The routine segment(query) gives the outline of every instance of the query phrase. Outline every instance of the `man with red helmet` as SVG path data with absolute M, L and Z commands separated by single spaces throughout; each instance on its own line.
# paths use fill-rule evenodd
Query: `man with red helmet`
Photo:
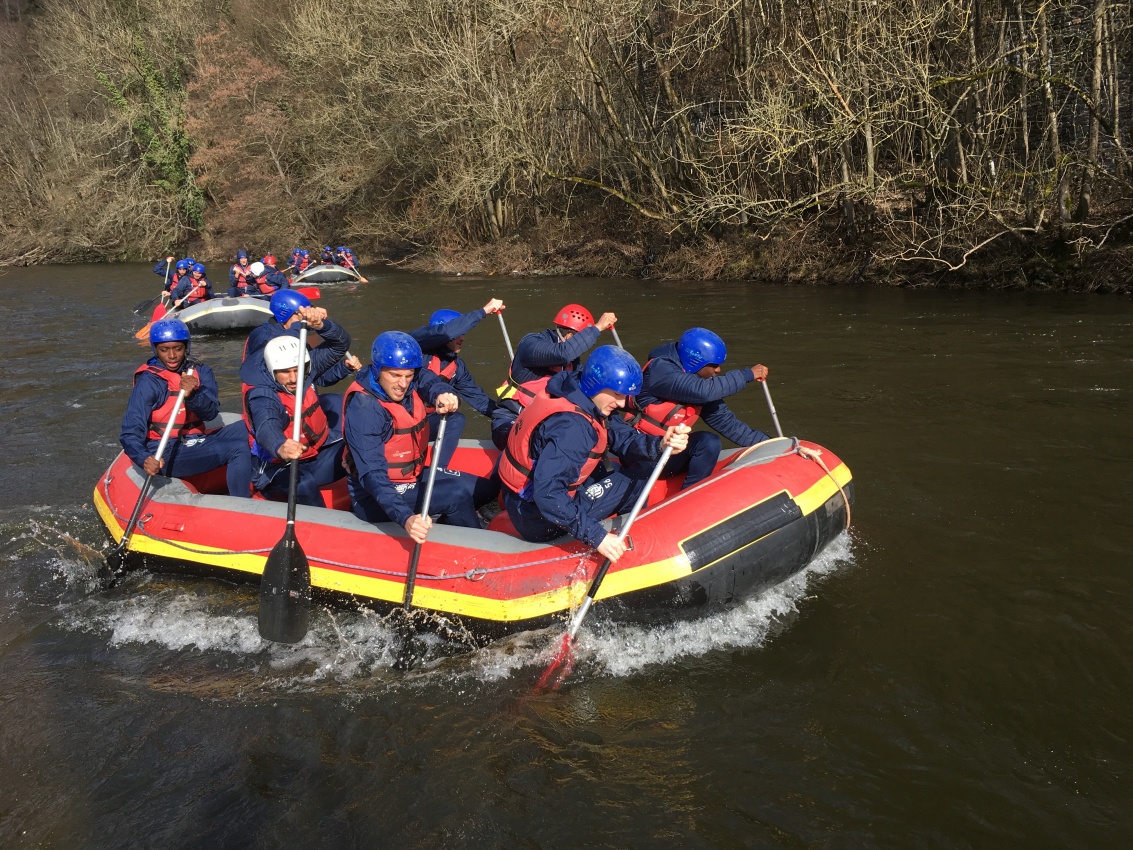
M 552 376 L 562 371 L 573 371 L 580 367 L 582 356 L 597 343 L 601 332 L 613 327 L 618 318 L 611 312 L 603 313 L 596 323 L 589 310 L 578 304 L 567 304 L 556 313 L 551 327 L 540 332 L 525 335 L 517 345 L 507 380 L 497 391 L 501 400 L 492 414 L 492 435 L 495 445 L 502 450 L 507 444 L 507 438 L 517 416 L 545 387 Z

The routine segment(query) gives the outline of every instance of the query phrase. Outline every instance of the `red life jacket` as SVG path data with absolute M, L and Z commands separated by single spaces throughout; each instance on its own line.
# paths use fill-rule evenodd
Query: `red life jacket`
M 269 295 L 277 291 L 277 287 L 276 287 L 267 281 L 267 274 L 265 270 L 265 274 L 253 278 L 261 294 L 265 294 Z
M 185 275 L 175 270 L 171 275 L 167 286 L 166 287 L 165 291 L 172 293 L 179 286 Z
M 236 279 L 236 287 L 242 290 L 242 294 L 248 294 L 253 289 L 252 284 L 253 278 L 249 267 L 240 266 L 239 264 L 235 264 L 231 270 Z
M 552 415 L 566 412 L 581 415 L 592 425 L 598 435 L 596 444 L 590 451 L 576 479 L 567 489 L 572 498 L 576 495 L 578 487 L 587 480 L 604 456 L 608 445 L 608 436 L 606 425 L 568 399 L 552 397 L 544 393 L 539 395 L 519 414 L 509 435 L 507 445 L 500 459 L 499 472 L 502 482 L 516 494 L 521 494 L 532 480 L 534 460 L 531 455 L 531 439 L 539 425 Z
M 413 390 L 413 410 L 412 414 L 401 404 L 381 399 L 356 380 L 352 383 L 343 396 L 343 431 L 345 435 L 349 401 L 354 393 L 361 392 L 371 396 L 388 411 L 393 421 L 392 435 L 383 447 L 387 463 L 390 481 L 395 484 L 416 482 L 424 468 L 428 447 L 429 434 L 424 402 L 417 392 Z M 347 447 L 343 463 L 348 468 L 352 468 Z
M 510 366 L 508 378 L 497 390 L 497 395 L 502 399 L 510 399 L 516 403 L 522 408 L 526 408 L 536 396 L 544 392 L 547 384 L 552 376 L 562 371 L 572 371 L 574 367 L 572 362 L 563 366 L 555 366 L 547 367 L 550 374 L 520 384 L 516 382 L 512 376 Z
M 699 419 L 702 405 L 684 404 L 665 400 L 661 400 L 641 408 L 637 406 L 636 397 L 630 396 L 627 400 L 625 409 L 619 414 L 630 425 L 643 433 L 654 436 L 664 436 L 668 427 L 682 424 L 692 427 Z M 649 359 L 643 367 L 643 373 L 653 361 Z
M 310 265 L 310 260 L 309 256 L 307 257 L 302 257 L 296 267 L 299 272 L 302 272 L 308 269 Z
M 145 371 L 162 379 L 167 385 L 167 395 L 162 404 L 150 413 L 148 439 L 153 440 L 160 440 L 169 421 L 177 396 L 180 391 L 181 372 L 175 372 L 146 363 L 137 369 L 134 376 L 134 384 L 136 385 L 137 377 Z M 202 420 L 183 404 L 176 417 L 170 439 L 177 439 L 185 435 L 202 435 L 208 433 Z
M 190 287 L 184 301 L 185 306 L 189 306 L 202 302 L 206 299 L 207 291 L 207 279 L 203 277 L 198 280 L 194 279 L 190 280 Z
M 457 360 L 445 361 L 435 355 L 427 355 L 425 368 L 447 381 L 451 381 L 456 374 L 458 368 L 458 364 Z M 435 407 L 431 406 L 426 406 L 426 414 L 431 414 L 435 412 Z
M 326 441 L 328 434 L 328 424 L 326 415 L 319 403 L 317 393 L 312 385 L 308 384 L 304 392 L 301 427 L 301 435 L 308 446 L 300 457 L 301 461 L 315 457 L 320 449 Z M 254 427 L 247 402 L 248 394 L 253 387 L 247 384 L 242 384 L 243 415 L 249 434 L 249 445 L 254 455 L 262 459 L 281 464 L 286 462 L 277 457 L 255 439 Z M 293 431 L 295 404 L 295 396 L 285 391 L 277 391 L 280 401 L 288 415 L 288 420 L 284 431 L 286 438 L 290 439 Z

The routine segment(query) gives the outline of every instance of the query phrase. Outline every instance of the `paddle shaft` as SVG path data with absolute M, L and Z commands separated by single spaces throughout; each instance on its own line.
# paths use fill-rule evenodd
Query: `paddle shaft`
M 770 412 L 777 432 L 778 437 L 783 437 L 784 435 L 778 419 L 777 414 L 769 389 L 766 378 L 761 383 Z
M 615 326 L 611 325 L 610 330 L 612 334 L 615 344 L 620 348 L 625 349 L 621 341 Z
M 619 541 L 624 541 L 639 513 L 645 504 L 651 491 L 672 453 L 672 446 L 666 446 L 620 530 L 617 536 Z M 567 636 L 573 641 L 586 615 L 611 564 L 611 560 L 607 558 L 600 567 L 591 584 L 586 597 L 572 621 Z
M 116 556 L 121 556 L 127 548 L 129 539 L 136 524 L 153 479 L 153 474 L 148 474 L 134 509 L 118 547 L 115 551 Z M 161 461 L 170 438 L 176 419 L 179 414 L 186 395 L 185 390 L 182 389 L 175 400 L 174 406 L 161 438 L 154 456 L 157 461 Z M 192 374 L 193 370 L 190 366 L 184 374 Z
M 427 479 L 425 492 L 420 514 L 423 518 L 428 516 L 438 463 L 437 463 L 448 420 L 447 414 L 443 414 L 441 420 L 434 443 L 434 452 Z M 417 570 L 422 546 L 421 542 L 415 544 L 407 572 L 406 586 L 403 606 L 407 611 L 411 606 Z
M 501 310 L 496 313 L 499 320 L 502 332 L 509 356 L 509 362 L 514 359 L 514 352 L 508 331 Z
M 299 358 L 298 358 L 292 433 L 292 441 L 300 442 L 303 406 L 305 369 L 307 357 L 307 324 L 305 320 L 300 323 L 299 346 Z M 290 472 L 286 529 L 284 534 L 294 539 L 294 530 L 299 472 L 299 457 L 290 460 Z

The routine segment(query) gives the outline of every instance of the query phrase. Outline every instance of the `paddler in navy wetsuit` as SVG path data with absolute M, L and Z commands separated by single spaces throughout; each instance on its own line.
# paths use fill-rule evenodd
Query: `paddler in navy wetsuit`
M 735 416 L 722 399 L 742 391 L 750 382 L 765 380 L 768 374 L 767 366 L 758 365 L 721 374 L 721 366 L 726 356 L 726 344 L 716 333 L 703 328 L 690 328 L 676 342 L 664 344 L 651 351 L 644 372 L 642 389 L 628 404 L 623 415 L 635 428 L 647 434 L 660 434 L 668 426 L 681 423 L 691 425 L 700 419 L 716 432 L 743 448 L 770 439 L 768 435 L 747 425 Z M 712 474 L 721 450 L 721 438 L 710 431 L 697 431 L 690 436 L 688 452 L 670 459 L 663 474 L 671 475 L 688 470 L 682 489 L 687 489 Z M 647 464 L 634 464 L 626 471 L 632 476 L 646 478 L 651 471 Z
M 248 253 L 245 249 L 238 249 L 236 256 L 236 261 L 230 268 L 229 273 L 230 285 L 228 293 L 231 298 L 255 293 L 259 291 L 253 281 L 253 275 Z
M 350 472 L 348 481 L 354 514 L 368 522 L 393 522 L 404 528 L 414 541 L 423 544 L 432 525 L 431 517 L 419 515 L 428 473 L 425 462 L 428 446 L 428 426 L 425 414 L 426 401 L 442 414 L 456 412 L 460 401 L 449 384 L 422 367 L 423 358 L 419 344 L 405 332 L 389 331 L 379 335 L 373 343 L 371 364 L 359 372 L 343 399 L 343 427 L 348 448 L 346 464 Z M 498 482 L 465 473 L 438 468 L 429 513 L 440 515 L 443 524 L 480 529 L 481 525 L 476 509 L 496 498 Z
M 188 273 L 195 261 L 191 258 L 187 258 L 177 261 L 167 278 L 167 271 L 174 258 L 170 255 L 157 263 L 152 271 L 163 278 L 164 284 L 164 292 L 172 293 Z
M 211 367 L 189 358 L 190 334 L 186 325 L 178 319 L 163 319 L 154 323 L 149 333 L 154 356 L 136 371 L 119 440 L 127 456 L 148 475 L 161 473 L 181 478 L 203 473 L 227 464 L 226 476 L 229 495 L 247 498 L 250 494 L 251 461 L 248 449 L 248 436 L 243 421 L 208 432 L 205 425 L 220 414 L 217 382 Z M 161 462 L 157 460 L 155 453 L 181 388 L 187 392 Z
M 515 528 L 526 541 L 547 542 L 569 533 L 615 563 L 627 547 L 601 524 L 604 518 L 630 510 L 645 485 L 645 480 L 634 480 L 617 471 L 605 472 L 601 464 L 607 452 L 623 460 L 655 461 L 669 444 L 675 454 L 685 450 L 690 428 L 681 425 L 668 428 L 663 437 L 647 436 L 609 414 L 624 406 L 627 396 L 641 390 L 641 368 L 626 350 L 607 344 L 594 350 L 579 373 L 563 371 L 550 379 L 545 390 L 521 412 L 510 434 L 498 471 L 504 486 L 501 499 Z
M 553 374 L 565 370 L 574 370 L 579 367 L 582 355 L 597 343 L 600 333 L 616 324 L 616 315 L 611 312 L 604 313 L 595 324 L 592 314 L 583 306 L 569 303 L 556 314 L 552 327 L 540 332 L 525 335 L 516 348 L 507 380 L 496 392 L 501 399 L 492 415 L 492 437 L 496 446 L 501 449 L 506 445 L 508 435 L 517 415 L 542 388 Z
M 484 307 L 464 314 L 450 309 L 441 309 L 434 312 L 427 325 L 409 332 L 422 348 L 425 368 L 441 377 L 452 387 L 463 402 L 489 419 L 496 405 L 476 382 L 459 355 L 466 335 L 486 316 L 506 308 L 500 299 L 491 299 Z M 466 420 L 462 412 L 449 413 L 444 442 L 438 452 L 439 465 L 447 468 L 462 434 Z M 435 439 L 441 416 L 429 407 L 430 439 Z
M 338 360 L 325 370 L 305 379 L 319 387 L 331 386 L 348 377 L 363 365 L 357 357 L 347 355 L 352 338 L 343 327 L 329 319 L 326 309 L 314 307 L 305 295 L 295 290 L 288 289 L 275 292 L 269 304 L 273 317 L 251 331 L 245 345 L 240 372 L 241 381 L 246 384 L 261 382 L 265 377 L 260 353 L 269 340 L 285 335 L 299 339 L 300 322 L 306 321 L 309 329 L 318 333 L 324 339 L 317 349 L 335 352 Z
M 344 446 L 340 424 L 341 396 L 336 394 L 319 395 L 306 375 L 317 376 L 332 366 L 346 349 L 340 340 L 341 351 L 319 348 L 300 352 L 300 340 L 290 336 L 278 336 L 264 346 L 260 359 L 263 365 L 261 380 L 254 386 L 244 385 L 244 410 L 251 441 L 253 484 L 261 493 L 283 492 L 289 487 L 288 465 L 291 460 L 300 459 L 296 502 L 311 506 L 325 506 L 319 490 L 346 475 L 341 463 Z M 303 396 L 299 408 L 301 419 L 300 442 L 292 440 L 300 353 L 305 360 Z
M 179 309 L 212 299 L 214 295 L 210 281 L 206 278 L 206 268 L 204 264 L 196 263 L 191 267 L 189 275 L 183 278 L 172 294 L 174 305 Z

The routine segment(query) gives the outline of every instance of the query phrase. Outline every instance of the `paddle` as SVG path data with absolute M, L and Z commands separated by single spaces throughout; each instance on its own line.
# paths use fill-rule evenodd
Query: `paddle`
M 625 349 L 621 341 L 615 326 L 611 325 L 610 330 L 613 336 L 614 341 L 618 348 Z
M 542 690 L 546 688 L 555 672 L 559 671 L 551 687 L 557 689 L 573 669 L 573 645 L 582 622 L 591 606 L 611 564 L 607 557 L 601 565 L 592 582 L 584 600 L 571 622 L 568 631 L 563 637 L 559 650 L 545 669 L 536 686 L 536 690 Z M 620 530 L 617 536 L 619 541 L 624 541 L 672 453 L 672 446 L 666 446 Z
M 413 653 L 409 651 L 408 644 L 416 634 L 409 613 L 411 609 L 416 577 L 422 547 L 422 543 L 415 543 L 408 567 L 405 590 L 402 607 L 406 615 L 402 634 L 406 644 L 406 649 L 395 662 L 395 667 L 400 670 L 407 670 L 413 665 Z M 440 453 L 449 415 L 443 414 L 434 441 L 434 454 L 427 478 L 425 492 L 419 516 L 428 517 L 437 468 L 437 457 Z
M 514 358 L 514 352 L 508 331 L 501 311 L 497 311 L 497 314 L 506 346 L 509 354 L 509 364 Z
M 137 523 L 142 508 L 152 484 L 154 474 L 149 474 L 144 482 L 134 509 L 119 544 L 106 558 L 107 563 L 112 575 L 119 573 L 123 567 L 130 537 Z M 177 395 L 168 423 L 165 428 L 154 456 L 157 461 L 161 461 L 170 438 L 173 427 L 184 401 L 186 394 L 184 388 Z M 193 370 L 191 366 L 184 374 L 192 374 Z
M 783 437 L 784 435 L 779 422 L 776 411 L 769 389 L 766 378 L 761 381 L 766 400 L 777 432 L 778 437 Z
M 266 640 L 291 644 L 299 643 L 307 633 L 311 595 L 310 570 L 306 555 L 296 538 L 294 531 L 299 470 L 299 458 L 290 461 L 290 475 L 286 526 L 284 534 L 268 556 L 261 579 L 258 618 L 259 635 Z M 293 417 L 292 440 L 299 442 L 303 414 L 304 378 L 307 326 L 305 320 L 300 326 L 298 368 Z
M 174 303 L 160 316 L 154 318 L 142 328 L 134 334 L 135 338 L 140 341 L 146 339 L 154 323 L 162 318 L 171 317 L 181 306 L 189 296 L 187 293 L 183 298 Z
M 170 269 L 170 257 L 166 257 L 166 267 L 162 291 L 159 295 L 145 301 L 141 302 L 133 308 L 134 315 L 140 315 L 152 305 L 159 298 L 163 299 L 167 292 Z

